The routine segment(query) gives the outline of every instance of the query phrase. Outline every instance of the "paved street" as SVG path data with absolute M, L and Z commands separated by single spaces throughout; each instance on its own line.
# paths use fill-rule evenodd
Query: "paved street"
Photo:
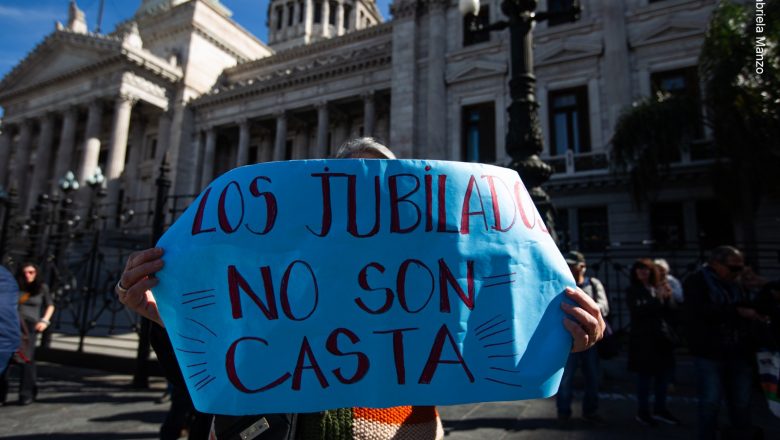
M 11 404 L 0 408 L 0 438 L 9 439 L 144 439 L 157 439 L 157 431 L 167 409 L 168 404 L 157 404 L 153 401 L 162 393 L 165 385 L 161 378 L 153 378 L 151 390 L 134 390 L 129 387 L 131 376 L 41 362 L 39 401 L 23 408 L 14 404 L 16 395 L 12 393 L 9 397 Z M 635 439 L 639 438 L 690 439 L 694 437 L 695 401 L 690 396 L 692 389 L 681 387 L 671 395 L 670 410 L 685 422 L 681 427 L 660 426 L 652 429 L 644 428 L 634 421 L 635 401 L 627 383 L 613 380 L 609 382 L 601 400 L 601 414 L 610 420 L 609 426 L 600 427 L 592 426 L 579 418 L 579 404 L 574 407 L 574 418 L 564 424 L 555 418 L 554 399 L 526 401 L 486 403 L 445 407 L 440 408 L 448 440 L 491 439 Z M 780 420 L 772 417 L 757 394 L 754 415 L 757 424 L 764 428 L 767 439 L 780 438 Z

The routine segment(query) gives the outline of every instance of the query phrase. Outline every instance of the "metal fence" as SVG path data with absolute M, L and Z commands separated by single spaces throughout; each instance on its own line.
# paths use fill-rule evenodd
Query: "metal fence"
M 4 265 L 12 269 L 26 261 L 38 263 L 43 277 L 52 289 L 57 309 L 53 323 L 53 331 L 79 336 L 78 350 L 83 351 L 85 336 L 105 336 L 140 331 L 139 360 L 146 360 L 148 345 L 143 337 L 145 322 L 118 303 L 113 288 L 130 253 L 153 245 L 162 233 L 187 207 L 196 198 L 195 194 L 169 194 L 170 182 L 166 176 L 168 169 L 164 163 L 156 180 L 157 197 L 126 201 L 120 205 L 104 203 L 104 191 L 98 186 L 75 193 L 64 192 L 59 195 L 41 196 L 28 216 L 22 217 L 16 215 L 15 193 L 0 196 L 0 256 Z M 694 243 L 681 243 L 673 249 L 658 249 L 647 243 L 623 243 L 610 245 L 598 252 L 586 252 L 590 275 L 599 278 L 605 286 L 611 303 L 611 320 L 613 327 L 624 330 L 630 323 L 624 296 L 629 282 L 629 269 L 634 260 L 641 257 L 667 259 L 674 275 L 681 279 L 694 270 L 705 260 L 707 250 Z M 780 243 L 763 243 L 756 247 L 756 254 L 747 257 L 758 264 L 759 272 L 770 278 L 780 277 Z M 137 378 L 142 386 L 144 380 L 142 371 Z

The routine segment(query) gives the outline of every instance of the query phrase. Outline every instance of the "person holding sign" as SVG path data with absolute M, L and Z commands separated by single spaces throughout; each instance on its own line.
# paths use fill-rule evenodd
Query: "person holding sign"
M 233 170 L 211 184 L 160 241 L 159 247 L 131 254 L 116 290 L 122 304 L 162 326 L 164 318 L 181 370 L 189 372 L 187 385 L 199 410 L 234 415 L 270 412 L 311 412 L 356 405 L 347 409 L 297 417 L 298 437 L 332 439 L 333 433 L 347 429 L 354 438 L 437 439 L 443 435 L 434 405 L 464 402 L 459 386 L 476 400 L 486 388 L 494 401 L 554 394 L 569 347 L 576 352 L 591 348 L 602 336 L 605 325 L 597 304 L 574 284 L 571 275 L 515 172 L 489 165 L 407 160 L 324 161 L 273 162 Z M 224 241 L 230 260 L 218 261 L 224 255 L 208 254 L 209 267 L 224 267 L 221 292 L 205 286 L 211 279 L 185 262 L 201 243 L 208 245 Z M 344 158 L 393 159 L 391 151 L 371 139 L 349 142 L 337 155 Z M 200 373 L 213 343 L 218 356 L 227 353 L 209 373 Z M 262 249 L 240 258 L 247 240 L 256 240 Z M 262 430 L 274 425 L 263 417 L 247 429 Z M 274 188 L 295 188 L 294 197 L 283 198 Z M 509 292 L 523 289 L 522 299 Z M 392 408 L 373 411 L 363 406 Z M 421 406 L 397 406 L 420 401 Z M 187 279 L 170 279 L 171 272 Z M 370 213 L 374 229 L 365 219 Z

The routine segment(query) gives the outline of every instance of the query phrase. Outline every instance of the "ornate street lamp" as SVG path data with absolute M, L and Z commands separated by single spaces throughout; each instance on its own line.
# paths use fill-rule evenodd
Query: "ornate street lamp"
M 471 31 L 495 31 L 509 28 L 510 36 L 510 75 L 509 88 L 511 100 L 506 138 L 506 150 L 512 161 L 507 166 L 517 171 L 523 180 L 538 210 L 545 220 L 551 233 L 555 239 L 553 211 L 549 196 L 541 187 L 553 173 L 552 167 L 541 160 L 538 155 L 544 150 L 538 114 L 538 105 L 535 95 L 535 77 L 533 71 L 532 30 L 535 22 L 552 19 L 575 21 L 582 11 L 579 0 L 572 0 L 570 9 L 553 12 L 536 12 L 538 0 L 502 0 L 501 10 L 508 19 L 485 25 L 481 24 L 475 19 L 471 21 Z M 479 11 L 479 0 L 459 0 L 459 10 L 464 16 L 477 15 Z

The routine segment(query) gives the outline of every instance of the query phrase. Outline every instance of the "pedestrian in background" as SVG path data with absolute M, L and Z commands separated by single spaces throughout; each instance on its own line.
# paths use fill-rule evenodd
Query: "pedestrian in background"
M 628 366 L 629 370 L 637 373 L 637 393 L 638 409 L 636 420 L 646 426 L 655 426 L 657 421 L 675 425 L 681 422 L 668 411 L 666 404 L 667 391 L 674 368 L 674 339 L 672 327 L 668 322 L 671 318 L 673 298 L 671 290 L 661 277 L 660 273 L 652 260 L 644 258 L 636 261 L 631 268 L 630 281 L 626 296 L 631 319 L 631 325 L 629 333 L 629 343 Z M 651 385 L 654 390 L 654 409 L 651 414 L 649 402 Z
M 12 357 L 19 347 L 20 343 L 20 323 L 18 313 L 18 286 L 12 274 L 4 267 L 0 265 L 0 405 L 5 404 L 8 389 L 7 372 Z
M 390 408 L 345 408 L 318 413 L 307 413 L 298 418 L 296 414 L 265 415 L 272 429 L 278 429 L 279 434 L 297 432 L 297 439 L 370 439 L 374 440 L 393 439 L 440 439 L 444 437 L 443 427 L 436 408 L 432 406 L 402 406 Z M 168 348 L 155 347 L 158 356 L 167 371 L 176 371 L 178 379 L 174 385 L 174 390 L 185 385 L 161 320 L 152 291 L 157 282 L 153 275 L 163 267 L 163 250 L 158 247 L 137 252 L 130 256 L 115 289 L 121 303 L 130 309 L 155 322 L 152 332 L 167 341 Z M 570 332 L 573 341 L 572 351 L 576 352 L 591 348 L 603 335 L 605 325 L 593 300 L 578 289 L 566 288 L 566 295 L 575 304 L 565 303 L 560 306 L 571 319 L 564 320 L 563 326 Z M 350 141 L 343 145 L 336 154 L 336 158 L 395 159 L 395 155 L 386 147 L 370 138 L 363 138 Z M 262 415 L 239 417 L 218 416 L 213 419 L 210 439 L 233 438 L 226 432 L 240 432 L 244 427 L 257 423 Z
M 19 314 L 29 333 L 29 339 L 25 345 L 24 355 L 28 362 L 22 364 L 22 374 L 19 395 L 19 403 L 24 406 L 33 402 L 37 395 L 37 372 L 34 354 L 37 343 L 38 335 L 48 328 L 55 309 L 53 300 L 48 287 L 40 278 L 37 265 L 30 263 L 25 263 L 20 266 L 17 272 L 16 277 L 19 288 Z
M 732 429 L 738 437 L 750 438 L 752 430 L 750 416 L 750 405 L 752 385 L 752 372 L 755 353 L 750 340 L 751 325 L 755 322 L 767 322 L 766 316 L 759 314 L 750 304 L 747 294 L 738 280 L 745 267 L 742 252 L 731 246 L 721 246 L 713 250 L 707 263 L 684 280 L 683 286 L 686 296 L 685 307 L 687 315 L 689 349 L 693 356 L 697 380 L 698 414 L 698 438 L 710 440 L 716 437 L 721 399 L 725 397 Z
M 661 258 L 653 260 L 659 270 L 661 279 L 665 279 L 671 289 L 674 302 L 679 305 L 683 303 L 684 299 L 684 293 L 681 282 L 671 274 L 670 267 L 666 259 Z
M 605 420 L 598 414 L 598 399 L 600 372 L 598 348 L 594 346 L 587 350 L 575 353 L 570 353 L 563 374 L 556 399 L 559 420 L 567 420 L 571 418 L 572 412 L 571 408 L 573 381 L 577 369 L 581 366 L 584 380 L 584 394 L 582 404 L 582 417 L 587 421 L 597 424 L 605 424 Z M 564 255 L 566 261 L 579 288 L 595 301 L 603 318 L 606 318 L 609 312 L 609 305 L 605 290 L 601 282 L 594 277 L 586 276 L 587 267 L 584 255 L 577 251 L 570 251 Z

